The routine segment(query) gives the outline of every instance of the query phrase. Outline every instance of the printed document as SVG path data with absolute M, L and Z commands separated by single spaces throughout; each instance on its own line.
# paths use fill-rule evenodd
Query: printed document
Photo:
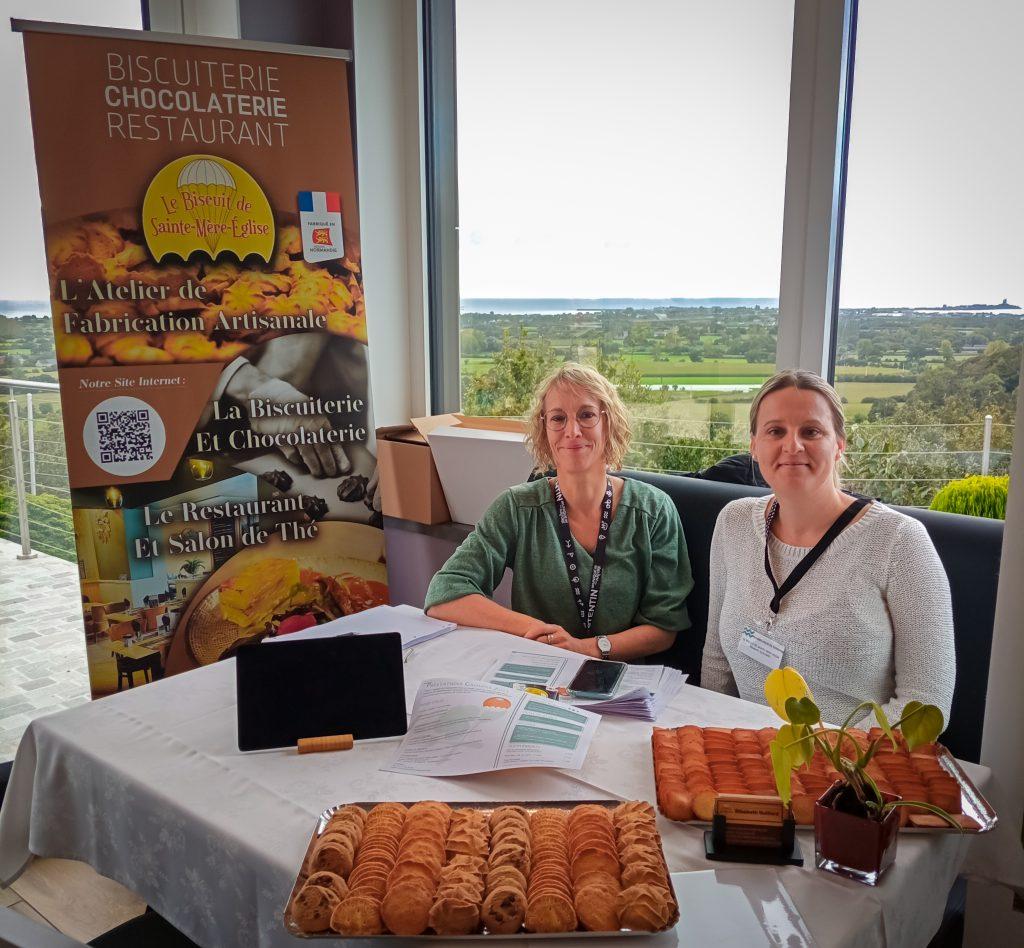
M 407 732 L 394 758 L 381 770 L 431 776 L 452 776 L 523 767 L 550 767 L 573 770 L 581 768 L 601 717 L 585 710 L 520 691 L 479 681 L 445 678 L 425 679 L 416 695 Z

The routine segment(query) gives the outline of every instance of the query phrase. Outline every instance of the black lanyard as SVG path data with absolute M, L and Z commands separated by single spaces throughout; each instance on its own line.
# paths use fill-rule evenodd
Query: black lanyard
M 593 555 L 593 568 L 588 601 L 584 601 L 576 560 L 574 542 L 570 530 L 567 510 L 563 495 L 556 480 L 554 484 L 554 490 L 558 513 L 558 529 L 561 541 L 563 556 L 584 632 L 589 635 L 596 610 L 606 557 L 607 538 L 611 519 L 613 492 L 611 480 L 608 478 L 604 498 L 602 502 L 597 543 Z
M 772 506 L 766 519 L 765 534 L 764 567 L 775 593 L 769 605 L 773 615 L 769 620 L 769 627 L 774 617 L 778 614 L 782 599 L 793 589 L 821 556 L 827 548 L 849 524 L 863 507 L 872 502 L 869 498 L 858 498 L 840 514 L 814 547 L 804 556 L 780 586 L 776 581 L 771 566 L 769 556 L 768 541 L 772 523 L 778 511 L 778 501 L 773 499 Z

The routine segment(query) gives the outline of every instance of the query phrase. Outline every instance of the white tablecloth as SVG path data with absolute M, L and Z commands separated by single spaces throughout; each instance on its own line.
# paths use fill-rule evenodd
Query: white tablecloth
M 574 773 L 534 769 L 452 778 L 423 778 L 379 771 L 395 749 L 394 741 L 361 743 L 351 752 L 298 756 L 293 750 L 242 754 L 237 750 L 233 659 L 31 722 L 21 743 L 0 820 L 0 882 L 10 882 L 34 855 L 82 860 L 133 890 L 192 939 L 208 948 L 297 945 L 282 927 L 281 913 L 318 815 L 327 806 L 350 800 L 529 800 L 615 797 L 655 800 L 648 723 L 608 715 L 602 720 L 583 769 Z M 805 867 L 779 869 L 779 875 L 819 946 L 924 946 L 941 919 L 946 894 L 971 849 L 971 863 L 984 866 L 987 838 L 902 836 L 897 861 L 878 888 L 870 888 L 814 870 L 813 834 L 800 832 Z M 482 630 L 462 629 L 416 648 L 405 666 L 408 707 L 421 680 L 438 675 L 476 677 L 512 647 L 548 650 L 548 646 Z M 688 723 L 759 727 L 777 723 L 769 709 L 686 685 L 658 722 L 664 727 Z M 703 857 L 702 829 L 658 819 L 671 871 L 718 868 Z M 684 919 L 680 944 L 709 944 L 711 935 L 687 930 Z M 966 767 L 983 791 L 990 773 L 983 767 Z

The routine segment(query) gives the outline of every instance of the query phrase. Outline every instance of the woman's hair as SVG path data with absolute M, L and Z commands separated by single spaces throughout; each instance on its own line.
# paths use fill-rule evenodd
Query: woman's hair
M 777 391 L 789 388 L 794 388 L 816 392 L 824 398 L 828 407 L 836 438 L 846 442 L 845 417 L 840 397 L 833 386 L 817 374 L 806 370 L 794 369 L 787 369 L 780 371 L 765 381 L 751 403 L 749 417 L 751 437 L 756 435 L 758 414 L 763 400 L 769 395 Z M 838 466 L 833 472 L 833 477 L 836 487 L 840 486 Z
M 619 469 L 628 450 L 632 433 L 627 410 L 614 385 L 593 367 L 567 361 L 554 370 L 540 383 L 535 391 L 533 404 L 527 416 L 527 445 L 536 463 L 536 470 L 545 471 L 556 467 L 548 440 L 544 416 L 544 400 L 549 391 L 556 386 L 564 386 L 593 396 L 605 413 L 607 423 L 604 452 L 606 465 L 613 470 Z
M 810 371 L 795 369 L 788 369 L 777 372 L 764 383 L 750 405 L 750 435 L 756 435 L 757 416 L 762 402 L 769 395 L 782 389 L 791 388 L 814 391 L 823 396 L 827 403 L 832 420 L 834 431 L 838 439 L 846 441 L 845 418 L 841 398 L 832 385 L 818 375 Z

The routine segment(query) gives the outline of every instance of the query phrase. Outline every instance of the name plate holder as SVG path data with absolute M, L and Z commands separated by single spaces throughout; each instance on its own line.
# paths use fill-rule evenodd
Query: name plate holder
M 710 860 L 758 864 L 803 866 L 803 858 L 794 852 L 796 848 L 795 823 L 791 813 L 779 797 L 732 794 L 722 794 L 717 798 L 711 829 L 704 832 L 706 858 Z

